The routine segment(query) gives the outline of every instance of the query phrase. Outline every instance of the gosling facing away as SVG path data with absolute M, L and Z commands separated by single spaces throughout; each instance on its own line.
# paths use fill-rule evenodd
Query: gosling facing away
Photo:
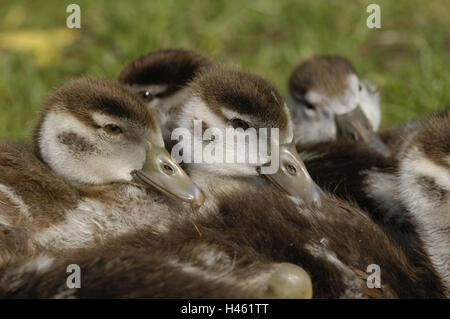
M 287 102 L 291 110 L 294 127 L 295 142 L 304 144 L 343 139 L 366 143 L 375 150 L 389 157 L 389 150 L 374 132 L 378 130 L 381 117 L 378 94 L 368 81 L 360 79 L 351 63 L 345 58 L 338 56 L 317 56 L 306 60 L 295 68 L 289 80 Z
M 189 94 L 185 88 L 188 83 L 193 79 L 198 72 L 213 65 L 209 59 L 191 50 L 179 49 L 165 49 L 151 52 L 136 59 L 129 63 L 123 68 L 118 77 L 118 81 L 122 83 L 130 90 L 138 95 L 154 113 L 158 119 L 161 127 L 164 139 L 166 143 L 170 142 L 170 133 L 175 127 L 172 120 L 177 113 Z

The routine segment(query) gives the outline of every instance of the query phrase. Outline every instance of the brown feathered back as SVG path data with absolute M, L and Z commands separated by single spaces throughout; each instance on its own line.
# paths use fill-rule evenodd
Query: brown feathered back
M 306 91 L 313 90 L 328 96 L 339 96 L 347 89 L 348 85 L 346 81 L 346 76 L 352 74 L 357 74 L 351 63 L 346 59 L 338 56 L 317 56 L 307 60 L 295 68 L 289 80 L 289 88 L 291 92 L 297 92 L 304 95 Z
M 257 189 L 243 185 L 237 192 L 217 194 L 220 209 L 201 216 L 185 215 L 172 225 L 169 232 L 159 233 L 149 229 L 137 234 L 122 236 L 111 241 L 102 248 L 80 251 L 62 263 L 78 263 L 85 271 L 85 284 L 75 295 L 97 297 L 104 293 L 108 296 L 119 297 L 135 296 L 144 297 L 179 297 L 194 296 L 198 298 L 248 296 L 255 297 L 264 296 L 264 289 L 258 281 L 258 273 L 268 271 L 267 265 L 276 262 L 291 262 L 304 268 L 312 278 L 314 298 L 362 298 L 366 297 L 387 298 L 443 298 L 441 283 L 424 276 L 421 268 L 410 264 L 403 253 L 376 224 L 354 207 L 331 197 L 326 198 L 320 210 L 305 207 L 300 209 L 282 194 L 269 189 Z M 64 279 L 59 263 L 56 270 L 53 266 L 49 273 L 32 273 L 32 280 L 8 288 L 8 280 L 3 282 L 4 294 L 15 297 L 54 295 Z M 367 289 L 367 267 L 372 264 L 380 265 L 381 271 L 381 289 Z M 218 281 L 227 283 L 228 293 L 223 290 L 224 286 L 217 286 Z M 13 270 L 8 268 L 3 270 L 4 275 Z M 212 295 L 211 288 L 217 288 L 217 292 Z M 195 283 L 186 282 L 186 276 Z M 55 278 L 51 282 L 47 278 Z

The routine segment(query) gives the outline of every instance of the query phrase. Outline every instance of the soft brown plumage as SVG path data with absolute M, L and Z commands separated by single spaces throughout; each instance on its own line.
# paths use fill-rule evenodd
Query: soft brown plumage
M 138 84 L 139 85 L 167 85 L 167 89 L 162 92 L 158 97 L 163 97 L 173 94 L 184 86 L 200 71 L 205 68 L 212 66 L 212 62 L 207 58 L 193 51 L 181 49 L 165 49 L 151 52 L 132 61 L 123 68 L 118 78 L 119 82 L 130 85 Z

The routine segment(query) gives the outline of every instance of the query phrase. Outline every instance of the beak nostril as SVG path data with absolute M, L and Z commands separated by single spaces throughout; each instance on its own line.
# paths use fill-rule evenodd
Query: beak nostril
M 165 170 L 166 174 L 170 175 L 174 173 L 174 171 L 173 167 L 167 164 L 163 164 L 163 167 L 162 165 L 164 172 Z
M 287 164 L 289 165 L 286 165 L 286 169 L 290 175 L 294 175 L 293 176 L 297 174 L 297 170 L 295 166 L 291 164 Z

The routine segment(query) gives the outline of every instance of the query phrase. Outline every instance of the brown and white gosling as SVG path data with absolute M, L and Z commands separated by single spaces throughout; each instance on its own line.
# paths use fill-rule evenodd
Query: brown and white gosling
M 403 250 L 409 258 L 410 262 L 423 270 L 422 276 L 430 279 L 438 275 L 448 291 L 449 263 L 450 249 L 448 245 L 449 221 L 449 173 L 448 158 L 450 154 L 449 145 L 450 129 L 449 112 L 442 112 L 439 114 L 425 117 L 406 126 L 408 133 L 397 148 L 393 157 L 387 158 L 369 150 L 363 145 L 349 145 L 349 143 L 325 143 L 307 146 L 299 146 L 299 151 L 313 179 L 323 188 L 331 190 L 341 197 L 357 202 L 369 215 Z
M 175 218 L 183 206 L 180 201 L 200 205 L 204 199 L 204 195 L 166 151 L 157 121 L 141 100 L 117 83 L 103 80 L 84 79 L 71 82 L 56 91 L 47 101 L 34 131 L 33 150 L 4 142 L 0 146 L 0 223 L 3 230 L 3 241 L 9 244 L 2 248 L 1 261 L 17 253 L 32 254 L 38 249 L 83 247 L 93 245 L 109 237 L 134 231 L 146 227 L 163 230 L 170 222 L 170 218 Z
M 441 277 L 446 288 L 447 297 L 450 297 L 450 110 L 434 116 L 430 116 L 422 122 L 419 128 L 405 146 L 403 151 L 399 156 L 399 164 L 396 172 L 395 195 L 407 209 L 409 214 L 415 222 L 420 236 L 424 243 L 425 248 L 434 266 Z
M 289 80 L 287 98 L 287 103 L 291 110 L 294 127 L 295 142 L 305 144 L 341 139 L 367 143 L 371 147 L 384 155 L 389 155 L 389 150 L 381 141 L 375 133 L 379 128 L 381 117 L 381 110 L 379 104 L 379 96 L 373 85 L 366 80 L 360 79 L 351 63 L 345 58 L 338 56 L 323 56 L 316 56 L 308 59 L 295 68 Z
M 186 89 L 186 85 L 203 69 L 214 65 L 208 58 L 194 51 L 183 49 L 164 49 L 151 52 L 132 61 L 123 68 L 118 77 L 118 81 L 122 83 L 129 89 L 140 96 L 141 98 L 157 117 L 166 143 L 170 141 L 170 133 L 175 128 L 173 119 L 181 106 L 185 101 L 189 94 Z

